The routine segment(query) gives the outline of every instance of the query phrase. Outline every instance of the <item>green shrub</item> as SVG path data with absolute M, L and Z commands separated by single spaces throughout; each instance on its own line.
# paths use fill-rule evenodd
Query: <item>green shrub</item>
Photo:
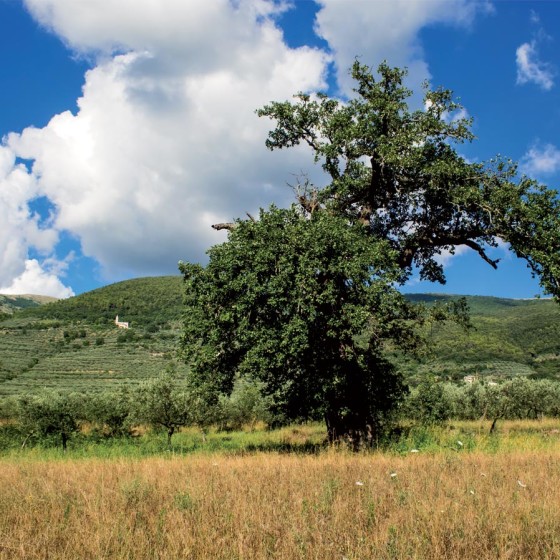
M 262 395 L 261 389 L 262 384 L 242 379 L 238 379 L 235 384 L 232 393 L 229 397 L 222 397 L 220 401 L 220 428 L 227 430 L 238 430 L 247 425 L 254 429 L 256 424 L 259 422 L 271 423 L 273 419 L 271 411 L 271 399 Z
M 417 389 L 408 396 L 406 407 L 407 415 L 412 419 L 418 420 L 427 424 L 434 424 L 441 423 L 449 419 L 453 412 L 452 401 L 443 384 L 441 383 L 425 381 L 419 385 Z

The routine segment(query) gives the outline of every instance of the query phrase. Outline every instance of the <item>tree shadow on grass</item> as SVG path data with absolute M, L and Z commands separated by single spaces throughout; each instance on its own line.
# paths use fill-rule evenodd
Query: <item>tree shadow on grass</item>
M 228 454 L 243 455 L 243 454 L 264 453 L 297 454 L 316 455 L 324 451 L 328 448 L 327 442 L 318 443 L 306 441 L 307 442 L 274 442 L 252 443 L 248 444 L 237 450 L 228 451 Z

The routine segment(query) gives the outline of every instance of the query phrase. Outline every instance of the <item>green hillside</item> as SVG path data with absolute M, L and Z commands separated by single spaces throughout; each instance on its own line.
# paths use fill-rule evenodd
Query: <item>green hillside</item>
M 429 336 L 433 346 L 430 353 L 420 364 L 408 363 L 407 370 L 410 375 L 420 378 L 428 373 L 451 380 L 457 380 L 466 375 L 476 375 L 497 377 L 521 375 L 536 377 L 560 378 L 560 305 L 549 299 L 515 300 L 492 297 L 471 296 L 467 298 L 471 314 L 473 329 L 466 333 L 456 325 L 448 324 L 435 326 Z M 445 302 L 456 296 L 425 294 L 410 295 L 412 301 L 428 303 L 439 301 Z
M 69 299 L 56 301 L 40 307 L 22 309 L 0 322 L 0 396 L 32 391 L 45 387 L 70 390 L 97 391 L 123 384 L 135 384 L 172 366 L 180 370 L 186 367 L 176 359 L 176 350 L 180 329 L 180 319 L 182 311 L 182 279 L 178 276 L 135 279 L 114 284 Z M 129 322 L 131 328 L 127 330 L 117 328 L 114 322 L 116 314 L 123 321 Z
M 135 279 L 114 284 L 71 298 L 33 307 L 19 300 L 20 296 L 9 296 L 20 305 L 0 322 L 0 396 L 31 391 L 44 387 L 74 390 L 98 391 L 121 384 L 134 384 L 163 370 L 171 365 L 184 371 L 185 367 L 175 356 L 181 329 L 182 305 L 182 280 L 180 276 Z M 549 300 L 516 300 L 468 296 L 467 300 L 470 307 L 474 329 L 466 333 L 453 324 L 436 325 L 429 334 L 432 351 L 418 362 L 402 356 L 396 357 L 406 374 L 413 383 L 429 375 L 457 381 L 470 374 L 495 377 L 522 375 L 560 379 L 560 306 Z M 407 295 L 411 301 L 427 303 L 448 300 L 456 296 L 425 294 Z M 120 320 L 130 322 L 130 330 L 117 329 L 113 321 L 118 313 Z
M 53 319 L 65 321 L 84 321 L 90 324 L 107 325 L 112 324 L 117 314 L 122 321 L 128 321 L 131 327 L 147 330 L 153 327 L 163 327 L 179 319 L 181 315 L 182 297 L 182 276 L 166 276 L 133 279 L 117 283 L 88 292 L 78 296 L 63 300 L 59 300 L 49 305 L 24 311 L 20 316 L 30 318 Z

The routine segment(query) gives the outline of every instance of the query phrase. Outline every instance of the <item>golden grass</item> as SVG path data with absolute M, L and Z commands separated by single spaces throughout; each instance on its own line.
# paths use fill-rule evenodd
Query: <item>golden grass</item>
M 230 559 L 478 559 L 535 559 L 560 558 L 560 451 L 518 452 L 496 454 L 420 453 L 401 456 L 377 453 L 359 456 L 330 450 L 317 456 L 262 454 L 232 457 L 223 454 L 141 459 L 24 461 L 6 460 L 0 461 L 0 559 Z

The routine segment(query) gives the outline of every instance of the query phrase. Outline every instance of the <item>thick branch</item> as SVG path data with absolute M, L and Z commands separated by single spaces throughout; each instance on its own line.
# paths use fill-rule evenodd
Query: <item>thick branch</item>
M 213 224 L 211 227 L 216 230 L 223 230 L 225 229 L 229 231 L 233 231 L 235 229 L 236 225 L 235 223 L 216 223 L 218 224 Z
M 301 194 L 297 195 L 297 199 L 299 203 L 304 210 L 310 214 L 313 214 L 319 207 L 318 194 L 316 190 L 312 190 L 310 194 Z
M 496 269 L 498 264 L 499 260 L 494 260 L 489 257 L 482 246 L 474 240 L 466 238 L 460 235 L 442 235 L 442 236 L 431 238 L 420 237 L 415 239 L 414 245 L 409 241 L 405 247 L 401 250 L 398 261 L 400 267 L 404 269 L 411 266 L 417 252 L 422 249 L 428 247 L 437 247 L 465 245 L 476 251 L 482 259 Z
M 405 247 L 401 252 L 398 258 L 398 264 L 401 269 L 406 269 L 412 265 L 415 255 L 419 247 L 411 248 L 413 247 Z

